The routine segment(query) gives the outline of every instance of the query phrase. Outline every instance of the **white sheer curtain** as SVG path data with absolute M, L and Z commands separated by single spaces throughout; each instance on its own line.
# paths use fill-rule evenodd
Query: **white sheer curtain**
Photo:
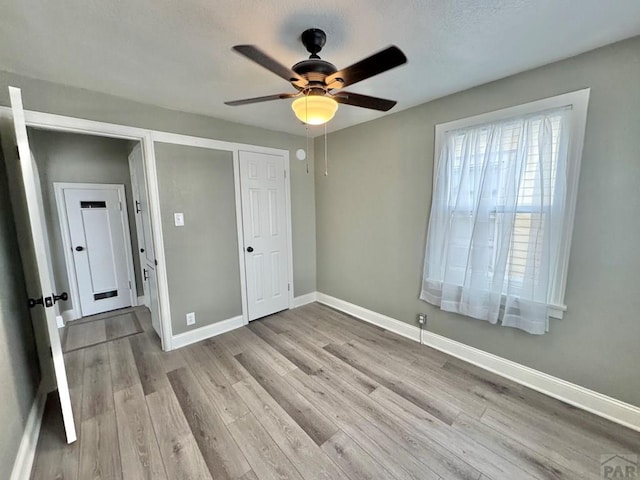
M 445 133 L 439 154 L 427 240 L 421 299 L 438 306 L 443 310 L 455 312 L 475 318 L 518 328 L 534 334 L 542 334 L 548 331 L 548 314 L 553 277 L 558 258 L 566 200 L 567 152 L 569 132 L 570 107 L 559 109 Z

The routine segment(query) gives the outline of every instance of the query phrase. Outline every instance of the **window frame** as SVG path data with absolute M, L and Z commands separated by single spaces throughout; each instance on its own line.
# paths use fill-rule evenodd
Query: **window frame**
M 565 296 L 570 252 L 574 224 L 578 185 L 582 158 L 590 93 L 590 87 L 580 90 L 464 118 L 435 125 L 433 174 L 432 179 L 432 200 L 436 182 L 439 158 L 444 136 L 447 132 L 480 125 L 508 120 L 512 118 L 564 107 L 571 106 L 571 128 L 568 147 L 567 172 L 566 225 L 558 251 L 560 260 L 556 266 L 552 280 L 551 297 L 549 315 L 555 318 L 562 319 L 567 307 L 564 301 Z

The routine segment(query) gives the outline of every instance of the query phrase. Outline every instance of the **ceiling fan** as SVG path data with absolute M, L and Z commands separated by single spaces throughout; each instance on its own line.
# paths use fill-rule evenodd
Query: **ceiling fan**
M 288 68 L 269 56 L 253 45 L 236 45 L 232 49 L 291 83 L 297 92 L 285 93 L 225 102 L 228 106 L 238 106 L 280 99 L 298 98 L 291 104 L 295 114 L 304 124 L 319 125 L 325 123 L 333 117 L 338 107 L 338 103 L 387 112 L 397 103 L 396 101 L 343 91 L 341 89 L 406 63 L 407 58 L 399 48 L 391 46 L 341 70 L 329 62 L 320 58 L 318 54 L 326 42 L 326 33 L 319 29 L 313 28 L 304 31 L 301 36 L 301 41 L 310 54 L 309 59 L 301 61 Z

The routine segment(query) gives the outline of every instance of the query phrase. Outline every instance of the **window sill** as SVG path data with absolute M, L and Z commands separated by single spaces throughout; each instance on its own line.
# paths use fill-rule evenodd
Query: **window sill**
M 562 320 L 564 314 L 567 310 L 567 306 L 563 305 L 549 304 L 549 317 Z M 506 297 L 503 293 L 501 303 L 501 310 L 503 310 L 506 302 Z
M 567 310 L 567 306 L 565 305 L 550 305 L 549 308 L 549 316 L 553 318 L 559 319 L 563 319 L 563 315 Z

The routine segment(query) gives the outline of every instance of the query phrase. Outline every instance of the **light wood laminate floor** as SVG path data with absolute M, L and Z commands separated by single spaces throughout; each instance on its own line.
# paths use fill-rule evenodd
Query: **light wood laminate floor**
M 146 310 L 136 310 L 145 332 L 68 353 L 66 359 L 79 441 L 66 446 L 55 394 L 48 399 L 32 474 L 33 479 L 281 479 L 477 479 L 600 479 L 601 455 L 640 453 L 640 434 L 564 404 L 434 350 L 362 322 L 324 306 L 313 304 L 255 321 L 246 327 L 173 352 L 162 353 Z

